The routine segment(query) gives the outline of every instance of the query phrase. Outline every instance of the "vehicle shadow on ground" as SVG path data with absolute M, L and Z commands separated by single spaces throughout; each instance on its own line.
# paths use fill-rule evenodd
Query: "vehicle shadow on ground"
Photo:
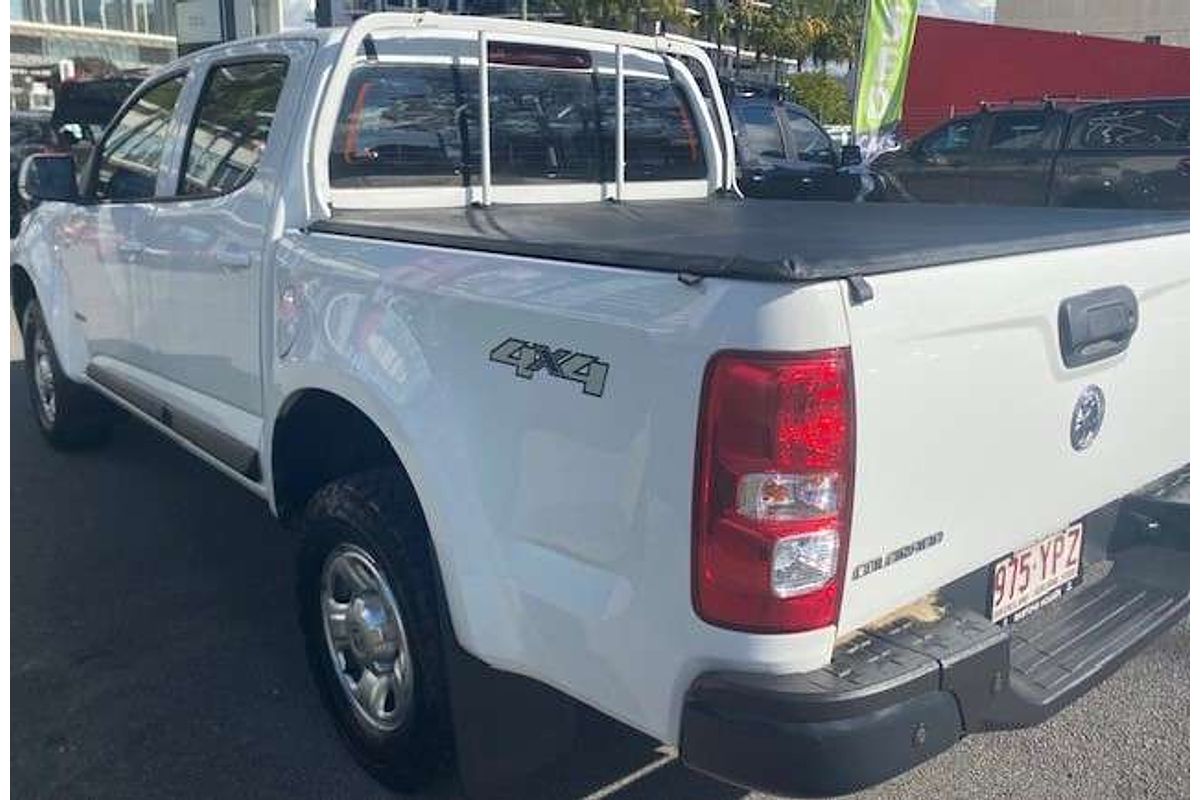
M 239 796 L 306 798 L 395 797 L 364 773 L 343 748 L 308 676 L 293 604 L 294 539 L 270 517 L 264 504 L 142 424 L 123 422 L 106 448 L 94 452 L 61 453 L 51 450 L 36 433 L 21 361 L 10 362 L 12 622 L 12 792 L 19 797 L 205 798 Z M 502 795 L 537 800 L 573 798 L 732 800 L 748 793 L 690 772 L 652 740 L 587 710 L 580 715 L 575 746 L 563 757 Z M 426 797 L 455 797 L 452 787 L 440 787 Z

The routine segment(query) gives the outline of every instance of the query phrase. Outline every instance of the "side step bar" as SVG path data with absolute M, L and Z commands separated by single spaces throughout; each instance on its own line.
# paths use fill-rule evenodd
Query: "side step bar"
M 92 362 L 85 368 L 88 378 L 218 461 L 250 482 L 257 483 L 263 479 L 258 451 L 228 435 L 223 431 L 192 415 L 171 406 L 138 383 Z

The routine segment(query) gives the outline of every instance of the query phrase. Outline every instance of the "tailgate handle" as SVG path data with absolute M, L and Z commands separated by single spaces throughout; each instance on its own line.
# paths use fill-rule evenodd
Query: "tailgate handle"
M 1133 291 L 1125 286 L 1115 286 L 1096 290 L 1065 299 L 1060 303 L 1058 316 L 1060 348 L 1064 364 L 1068 369 L 1084 365 L 1124 352 L 1138 327 L 1138 305 Z

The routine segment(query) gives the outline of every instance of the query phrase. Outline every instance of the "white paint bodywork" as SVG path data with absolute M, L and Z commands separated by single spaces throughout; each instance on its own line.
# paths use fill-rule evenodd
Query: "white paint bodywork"
M 44 204 L 30 216 L 12 254 L 32 277 L 67 373 L 82 381 L 89 363 L 102 363 L 261 452 L 262 482 L 236 475 L 189 444 L 188 448 L 274 503 L 270 466 L 274 423 L 296 393 L 319 388 L 352 402 L 383 431 L 412 478 L 431 529 L 456 635 L 464 648 L 490 664 L 546 682 L 667 743 L 675 743 L 683 694 L 696 674 L 718 668 L 778 673 L 810 670 L 827 663 L 835 637 L 932 590 L 1187 461 L 1187 236 L 1179 236 L 967 263 L 871 277 L 875 300 L 853 306 L 839 281 L 801 286 L 708 278 L 690 287 L 668 274 L 341 237 L 304 231 L 330 204 L 320 178 L 330 124 L 322 109 L 335 108 L 343 31 L 283 35 L 232 47 L 293 58 L 280 109 L 260 174 L 240 193 L 169 210 L 170 202 L 122 205 Z M 940 530 L 943 545 L 846 586 L 840 627 L 789 636 L 722 631 L 697 619 L 691 602 L 691 523 L 697 416 L 704 366 L 720 349 L 798 351 L 850 345 L 853 351 L 857 418 L 856 471 L 850 565 Z M 1134 288 L 1143 324 L 1127 353 L 1067 375 L 1058 359 L 1055 316 L 1060 298 L 1120 282 Z M 603 397 L 585 396 L 577 383 L 538 376 L 527 382 L 487 355 L 509 336 L 584 352 L 611 364 Z M 191 276 L 176 257 L 140 265 L 121 261 L 118 246 L 132 236 L 168 243 L 155 217 L 203 241 L 206 255 L 233 237 L 253 255 L 244 271 L 196 262 Z M 1075 397 L 1090 382 L 1109 396 L 1109 417 L 1097 445 L 1082 454 L 1071 450 L 1066 429 Z M 190 72 L 175 124 L 190 114 L 207 64 L 232 52 L 218 48 L 179 62 Z M 596 46 L 649 47 L 643 38 L 584 31 Z M 723 114 L 704 118 L 708 153 L 730 132 Z M 177 176 L 182 147 L 175 147 L 167 182 Z M 292 304 L 286 319 L 275 312 L 285 294 Z M 208 365 L 203 373 L 183 369 L 188 359 Z

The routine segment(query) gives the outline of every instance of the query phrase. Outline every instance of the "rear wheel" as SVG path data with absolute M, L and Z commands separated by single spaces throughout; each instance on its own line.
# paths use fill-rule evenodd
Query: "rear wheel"
M 308 504 L 302 522 L 303 536 L 298 573 L 299 608 L 310 664 L 324 700 L 358 761 L 384 783 L 396 789 L 415 790 L 448 773 L 453 763 L 453 746 L 439 623 L 440 594 L 428 535 L 418 510 L 414 508 L 401 473 L 385 468 L 337 480 L 320 489 Z
M 88 387 L 71 380 L 64 374 L 51 340 L 38 302 L 32 299 L 26 306 L 23 317 L 22 334 L 24 342 L 25 368 L 30 398 L 38 428 L 51 445 L 60 449 L 76 449 L 98 445 L 108 439 L 116 416 L 114 407 Z

